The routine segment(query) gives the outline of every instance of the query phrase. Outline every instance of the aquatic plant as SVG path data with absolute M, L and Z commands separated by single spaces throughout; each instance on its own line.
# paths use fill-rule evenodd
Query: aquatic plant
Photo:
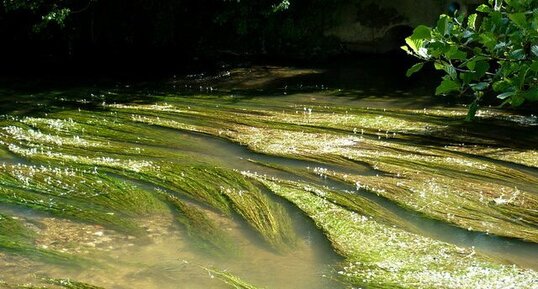
M 67 167 L 62 168 L 58 167 L 3 164 L 0 168 L 0 202 L 12 204 L 54 214 L 60 217 L 65 217 L 88 222 L 93 222 L 105 225 L 124 232 L 131 233 L 141 232 L 132 219 L 137 216 L 161 211 L 163 207 L 155 197 L 147 192 L 125 182 L 100 174 Z
M 314 168 L 294 169 L 279 165 L 260 161 L 251 161 L 261 165 L 287 172 L 296 176 L 300 177 L 301 182 L 305 183 L 303 190 L 317 195 L 325 200 L 349 210 L 354 211 L 360 211 L 367 216 L 375 218 L 377 221 L 388 225 L 397 226 L 411 231 L 416 230 L 412 225 L 404 221 L 392 212 L 365 197 L 358 194 L 354 191 L 340 190 L 332 189 L 326 186 L 314 185 L 319 182 L 319 176 L 325 177 L 329 170 L 325 168 Z M 247 171 L 242 173 L 248 177 L 252 174 L 257 175 L 256 172 Z
M 149 184 L 166 189 L 190 200 L 211 207 L 228 216 L 235 210 L 255 230 L 272 245 L 281 249 L 293 241 L 293 233 L 286 212 L 261 194 L 257 188 L 245 181 L 241 174 L 201 161 L 196 162 L 186 155 L 179 152 L 170 152 L 155 146 L 154 133 L 151 129 L 140 130 L 140 125 L 129 123 L 130 117 L 120 113 L 104 114 L 105 121 L 97 123 L 94 115 L 80 111 L 78 115 L 73 115 L 62 112 L 57 116 L 70 118 L 49 120 L 42 118 L 30 118 L 14 119 L 16 125 L 6 126 L 0 137 L 11 152 L 31 160 L 52 164 L 59 163 L 75 167 L 86 175 L 71 174 L 72 179 L 80 178 L 82 183 L 96 179 L 91 174 L 109 173 Z M 134 186 L 128 187 L 114 178 L 101 176 L 99 182 L 105 186 L 95 192 L 92 201 L 95 205 L 110 206 L 110 201 L 116 201 L 126 209 L 139 208 L 132 211 L 133 216 L 142 213 L 139 209 L 156 203 L 154 196 L 142 189 L 138 189 Z M 91 215 L 100 208 L 95 208 L 89 211 L 87 218 L 102 223 L 119 222 L 124 218 L 102 213 Z M 140 134 L 134 144 L 130 128 L 137 127 Z M 107 193 L 106 203 L 100 203 L 100 195 L 109 190 L 112 183 L 114 191 Z M 81 186 L 62 189 L 74 191 L 89 189 Z M 172 145 L 166 141 L 157 141 L 157 145 Z M 133 225 L 117 224 L 117 227 L 133 228 Z M 237 197 L 235 192 L 246 192 L 245 196 Z M 139 199 L 144 199 L 148 202 L 137 204 Z M 126 119 L 125 123 L 116 125 L 121 120 Z M 144 147 L 138 151 L 130 149 Z M 175 161 L 163 160 L 165 157 Z M 123 192 L 118 195 L 113 192 Z M 70 215 L 66 210 L 65 215 Z
M 65 288 L 72 289 L 102 289 L 104 288 L 85 283 L 67 279 L 46 279 L 47 283 L 58 285 Z
M 204 253 L 211 254 L 224 257 L 228 256 L 228 257 L 238 253 L 238 249 L 232 241 L 231 237 L 202 211 L 202 210 L 191 204 L 188 204 L 178 198 L 162 191 L 160 193 L 167 203 L 176 210 L 176 220 L 184 227 L 188 234 L 193 240 L 193 244 Z
M 367 217 L 360 211 L 352 211 L 336 205 L 314 193 L 304 189 L 305 184 L 288 181 L 271 180 L 254 175 L 249 175 L 261 182 L 276 194 L 292 202 L 314 220 L 319 228 L 323 230 L 335 249 L 346 258 L 338 272 L 339 278 L 355 286 L 365 286 L 373 288 L 491 288 L 505 288 L 514 286 L 518 288 L 533 288 L 538 277 L 536 272 L 506 265 L 498 265 L 492 260 L 479 255 L 472 249 L 461 248 L 386 225 Z
M 512 282 L 523 288 L 533 288 L 529 280 L 536 280 L 535 272 L 502 265 L 500 260 L 486 259 L 470 249 L 463 249 L 417 235 L 416 227 L 373 200 L 383 199 L 420 214 L 419 218 L 432 218 L 468 229 L 537 242 L 536 185 L 538 179 L 532 168 L 534 152 L 532 148 L 513 150 L 502 146 L 503 138 L 485 137 L 472 132 L 462 133 L 457 118 L 464 113 L 462 108 L 429 110 L 340 107 L 319 100 L 301 103 L 286 99 L 265 99 L 202 95 L 182 97 L 173 94 L 161 96 L 155 104 L 104 104 L 97 111 L 65 110 L 29 117 L 4 116 L 0 120 L 0 154 L 5 162 L 0 168 L 0 204 L 30 209 L 39 215 L 54 216 L 60 226 L 68 220 L 74 224 L 95 225 L 113 241 L 116 235 L 128 239 L 134 235 L 159 240 L 143 220 L 155 217 L 166 231 L 174 221 L 192 242 L 188 245 L 214 255 L 226 257 L 237 249 L 235 236 L 223 228 L 222 222 L 236 223 L 256 232 L 263 241 L 280 253 L 289 252 L 297 240 L 289 212 L 271 192 L 294 204 L 322 230 L 338 253 L 347 259 L 332 275 L 350 286 L 381 288 L 499 288 Z M 274 164 L 266 157 L 252 153 L 250 163 L 290 177 L 287 181 L 240 170 L 244 160 L 237 164 L 214 159 L 203 151 L 213 149 L 195 138 L 223 138 L 262 154 L 300 160 L 306 166 L 289 165 L 276 158 Z M 3 224 L 0 216 L 0 250 L 24 256 L 54 253 L 71 240 L 46 248 L 38 245 L 47 232 L 27 230 L 23 221 L 5 215 Z M 216 270 L 213 276 L 226 280 L 238 288 L 254 288 L 228 272 Z M 350 185 L 349 191 L 318 185 L 331 179 Z M 507 115 L 484 111 L 479 117 L 501 119 Z M 472 146 L 460 145 L 461 141 L 470 141 Z M 70 250 L 73 255 L 83 254 L 78 250 Z M 526 163 L 526 169 L 512 163 Z
M 215 277 L 221 280 L 230 286 L 230 288 L 241 289 L 256 289 L 261 288 L 250 284 L 243 280 L 237 276 L 229 272 L 224 271 L 211 268 L 203 267 L 201 268 L 205 270 L 210 274 L 211 278 Z
M 230 200 L 235 210 L 250 226 L 261 234 L 262 238 L 268 242 L 271 246 L 280 251 L 288 251 L 295 243 L 297 238 L 291 224 L 290 218 L 286 210 L 279 204 L 274 202 L 260 192 L 258 188 L 251 185 L 245 190 L 238 190 L 224 189 L 223 192 Z
M 338 123 L 338 119 L 350 117 L 348 113 L 336 114 L 324 114 L 325 108 L 320 108 L 321 112 L 308 117 L 300 114 L 289 114 L 285 116 L 277 112 L 267 111 L 257 116 L 257 122 L 250 122 L 249 117 L 243 116 L 240 120 L 231 112 L 222 117 L 219 126 L 230 128 L 216 131 L 213 127 L 204 128 L 200 126 L 197 130 L 227 138 L 246 145 L 253 150 L 264 153 L 300 159 L 310 159 L 326 162 L 347 164 L 352 160 L 367 164 L 378 171 L 381 177 L 340 174 L 342 180 L 361 186 L 366 183 L 370 190 L 414 210 L 418 210 L 428 216 L 455 224 L 464 228 L 536 241 L 536 233 L 533 228 L 536 221 L 531 209 L 536 201 L 534 196 L 528 192 L 538 180 L 534 176 L 506 166 L 432 147 L 417 147 L 404 141 L 392 132 L 377 131 L 373 137 L 362 134 L 364 129 L 348 128 L 353 134 L 340 133 L 333 130 L 310 132 L 304 131 L 302 126 L 281 129 L 283 121 L 305 125 L 305 121 L 321 128 L 326 124 L 322 120 Z M 164 118 L 152 118 L 152 124 L 179 129 L 186 129 L 178 121 Z M 431 206 L 421 205 L 422 200 L 442 205 Z M 261 119 L 265 119 L 263 127 L 256 127 Z M 426 136 L 430 129 L 417 131 Z M 502 200 L 511 200 L 509 206 L 494 206 L 507 204 Z M 135 107 L 139 111 L 151 108 Z M 430 198 L 423 197 L 424 193 L 429 193 Z M 173 106 L 167 106 L 166 110 L 173 110 Z M 469 187 L 463 181 L 474 184 Z M 518 184 L 517 188 L 512 187 L 514 183 Z M 383 178 L 391 181 L 379 181 Z M 436 187 L 444 191 L 435 191 Z M 396 137 L 396 141 L 390 140 Z
M 257 129 L 253 131 L 244 131 L 237 139 L 249 144 L 252 149 L 263 152 L 290 157 L 300 155 L 327 161 L 336 161 L 340 158 L 352 159 L 371 165 L 381 176 L 369 176 L 335 173 L 341 180 L 356 184 L 360 188 L 367 188 L 392 200 L 424 213 L 429 216 L 456 224 L 462 227 L 501 235 L 517 237 L 535 241 L 538 235 L 533 228 L 537 221 L 532 209 L 538 201 L 530 191 L 538 180 L 534 176 L 490 162 L 468 158 L 434 149 L 420 149 L 390 142 L 350 137 L 337 138 L 327 135 L 264 129 Z M 422 202 L 428 202 L 436 205 L 428 205 Z
M 44 279 L 34 283 L 37 284 L 19 284 L 17 285 L 9 284 L 0 280 L 0 287 L 6 289 L 56 289 L 60 288 L 75 289 L 104 289 L 104 288 L 85 283 L 72 280 L 68 279 L 64 279 L 42 278 Z
M 15 217 L 8 216 L 4 214 L 0 214 L 0 247 L 2 249 L 20 254 L 32 256 L 46 255 L 46 252 L 35 249 L 32 244 L 35 237 L 35 232 L 32 231 L 25 227 L 23 223 Z

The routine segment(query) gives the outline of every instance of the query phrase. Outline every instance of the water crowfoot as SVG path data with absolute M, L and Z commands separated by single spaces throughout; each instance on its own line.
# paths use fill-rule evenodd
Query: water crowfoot
M 345 282 L 354 286 L 377 288 L 455 288 L 484 289 L 519 288 L 534 289 L 538 278 L 538 273 L 513 266 L 495 264 L 493 260 L 474 254 L 472 250 L 461 248 L 382 224 L 375 219 L 357 218 L 356 213 L 343 208 L 303 189 L 303 184 L 286 181 L 275 181 L 252 175 L 276 194 L 292 202 L 314 220 L 319 228 L 323 230 L 336 250 L 346 258 L 337 274 Z

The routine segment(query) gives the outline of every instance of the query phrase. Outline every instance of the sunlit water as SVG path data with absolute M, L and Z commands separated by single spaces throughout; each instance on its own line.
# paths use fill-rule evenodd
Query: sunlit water
M 215 257 L 201 250 L 186 237 L 186 233 L 173 223 L 172 216 L 167 214 L 144 217 L 140 221 L 147 233 L 147 238 L 141 239 L 123 235 L 99 226 L 62 220 L 27 209 L 23 209 L 4 205 L 1 209 L 34 225 L 40 236 L 37 240 L 39 246 L 75 254 L 97 262 L 84 263 L 78 267 L 70 268 L 62 265 L 46 264 L 16 256 L 0 253 L 0 280 L 16 283 L 32 282 L 38 276 L 69 278 L 109 288 L 225 288 L 225 284 L 202 267 L 212 267 L 231 272 L 252 283 L 265 288 L 338 288 L 342 286 L 329 278 L 334 274 L 332 267 L 342 259 L 333 252 L 328 241 L 312 222 L 292 205 L 275 198 L 279 202 L 283 203 L 293 219 L 295 229 L 299 237 L 296 247 L 286 252 L 278 252 L 271 248 L 242 221 L 236 217 L 232 219 L 226 218 L 211 210 L 201 207 L 211 219 L 231 235 L 239 250 L 226 256 Z M 423 235 L 465 247 L 475 247 L 479 252 L 500 258 L 510 263 L 538 270 L 538 245 L 508 238 L 501 238 L 454 227 L 439 221 L 434 221 L 400 207 L 377 195 L 356 189 L 352 186 L 328 179 L 314 176 L 305 180 L 305 176 L 294 175 L 293 170 L 311 170 L 315 168 L 325 168 L 348 174 L 375 175 L 376 171 L 369 167 L 359 164 L 348 166 L 270 156 L 252 152 L 245 147 L 222 139 L 205 135 L 158 128 L 154 128 L 158 136 L 177 144 L 159 148 L 172 154 L 176 152 L 187 153 L 196 161 L 207 161 L 224 167 L 241 171 L 249 171 L 285 179 L 310 182 L 342 191 L 354 191 L 394 212 Z M 313 103 L 320 98 L 327 100 L 327 96 L 309 92 L 309 90 L 326 90 L 325 84 L 309 85 L 303 92 L 288 96 L 287 85 L 283 90 L 280 82 L 260 77 L 248 83 L 238 82 L 238 89 L 263 86 L 281 88 L 270 92 L 284 103 Z M 385 95 L 382 103 L 374 97 L 367 96 L 368 92 L 363 89 L 343 90 L 344 97 L 334 97 L 334 103 L 351 107 L 399 105 L 406 106 L 410 101 L 407 97 L 399 101 L 397 97 L 408 95 L 407 91 L 394 91 L 392 95 Z M 2 155 L 2 162 L 13 163 L 31 163 L 8 152 Z M 286 171 L 259 165 L 258 161 L 286 167 Z M 134 184 L 150 189 L 155 186 L 136 180 L 124 179 Z M 190 91 L 199 84 L 180 84 L 173 85 L 182 86 Z M 298 90 L 303 89 L 303 84 L 294 81 L 293 87 Z M 321 81 L 315 72 L 311 79 L 303 82 Z M 537 174 L 537 169 L 526 168 L 531 174 Z M 206 93 L 209 85 L 199 89 Z M 210 91 L 219 87 L 218 81 Z M 353 93 L 360 97 L 353 99 Z M 419 97 L 419 104 L 425 100 Z

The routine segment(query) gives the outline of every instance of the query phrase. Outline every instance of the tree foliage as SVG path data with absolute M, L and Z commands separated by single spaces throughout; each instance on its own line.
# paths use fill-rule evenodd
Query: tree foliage
M 15 0 L 0 0 L 0 34 L 7 47 L 0 47 L 0 55 L 53 55 L 58 58 L 67 55 L 71 58 L 85 59 L 89 57 L 138 55 L 145 56 L 168 54 L 173 57 L 181 55 L 187 58 L 245 55 L 275 55 L 315 57 L 328 54 L 339 49 L 335 41 L 324 33 L 333 21 L 333 13 L 340 0 L 151 0 Z
M 487 4 L 480 5 L 473 14 L 465 15 L 457 13 L 453 16 L 441 15 L 435 27 L 418 26 L 406 40 L 406 46 L 401 48 L 422 61 L 408 69 L 407 77 L 421 70 L 425 63 L 433 63 L 435 69 L 443 71 L 444 75 L 436 91 L 436 95 L 457 93 L 461 96 L 473 95 L 474 99 L 470 105 L 467 120 L 472 120 L 481 102 L 488 97 L 495 97 L 505 105 L 519 106 L 526 102 L 538 101 L 538 0 L 489 0 Z
M 97 2 L 97 0 L 41 0 L 2 0 L 1 4 L 2 4 L 6 12 L 10 12 L 20 10 L 24 10 L 29 11 L 41 17 L 41 21 L 35 25 L 37 27 L 41 27 L 50 23 L 57 24 L 64 27 L 66 19 L 73 13 L 79 13 L 87 9 L 93 2 Z M 266 8 L 261 5 L 264 1 L 247 1 L 238 1 L 236 2 L 238 6 L 255 6 L 255 4 L 264 11 L 271 11 L 275 13 L 289 9 L 290 4 L 290 0 L 285 0 L 265 1 L 271 3 L 264 3 Z M 164 2 L 170 6 L 177 6 L 173 4 L 181 4 L 185 1 L 151 1 L 144 4 L 148 6 L 154 6 L 155 2 Z M 80 9 L 72 8 L 78 6 L 84 6 Z
M 71 7 L 76 4 L 77 1 L 59 0 L 52 1 L 36 0 L 29 1 L 19 0 L 3 0 L 2 4 L 6 12 L 21 11 L 27 11 L 37 16 L 40 19 L 34 23 L 34 29 L 37 33 L 50 24 L 56 24 L 63 28 L 66 24 L 66 20 L 71 13 L 74 12 Z M 97 0 L 88 0 L 88 6 L 92 2 Z

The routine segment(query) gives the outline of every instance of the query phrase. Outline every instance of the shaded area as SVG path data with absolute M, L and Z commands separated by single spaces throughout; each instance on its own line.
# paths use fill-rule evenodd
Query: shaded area
M 104 74 L 110 71 L 131 72 L 148 75 L 178 68 L 198 66 L 202 63 L 225 59 L 236 59 L 240 56 L 256 55 L 316 57 L 340 50 L 338 43 L 323 34 L 325 29 L 338 19 L 334 13 L 340 1 L 312 1 L 296 0 L 286 9 L 275 9 L 282 1 L 226 1 L 160 0 L 149 3 L 145 1 L 85 1 L 74 0 L 70 1 L 11 1 L 0 4 L 0 33 L 4 44 L 0 49 L 4 73 L 39 74 L 57 73 L 69 76 L 72 72 L 85 73 L 89 71 Z M 67 11 L 67 17 L 60 16 Z

